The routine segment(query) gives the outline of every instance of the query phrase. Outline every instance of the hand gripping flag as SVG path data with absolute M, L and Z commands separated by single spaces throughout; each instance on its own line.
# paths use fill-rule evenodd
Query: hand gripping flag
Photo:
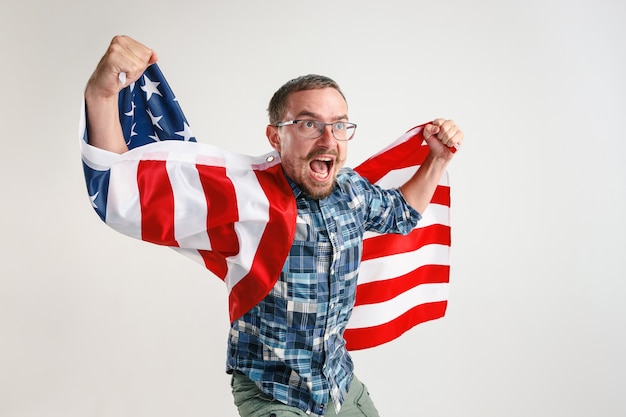
M 81 151 L 87 188 L 94 209 L 105 223 L 123 234 L 152 243 L 168 246 L 201 264 L 225 282 L 228 291 L 230 320 L 235 320 L 264 298 L 277 281 L 294 236 L 297 212 L 292 192 L 282 172 L 279 155 L 274 151 L 254 158 L 196 142 L 181 108 L 158 66 L 154 64 L 148 68 L 139 80 L 121 91 L 119 97 L 119 117 L 129 150 L 120 156 L 88 145 L 86 113 L 84 106 L 80 124 Z M 446 310 L 449 270 L 450 227 L 449 222 L 450 190 L 445 173 L 430 204 L 416 228 L 408 236 L 365 234 L 355 309 L 345 334 L 348 349 L 354 350 L 372 347 L 393 340 L 417 324 L 444 316 Z M 423 127 L 419 126 L 409 131 L 388 147 L 356 168 L 361 175 L 386 188 L 398 187 L 416 171 L 428 152 L 421 133 Z

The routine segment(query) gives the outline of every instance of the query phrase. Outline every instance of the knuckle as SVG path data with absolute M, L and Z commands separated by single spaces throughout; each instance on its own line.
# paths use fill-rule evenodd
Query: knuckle
M 112 38 L 111 45 L 120 45 L 126 42 L 127 37 L 123 35 L 116 35 Z

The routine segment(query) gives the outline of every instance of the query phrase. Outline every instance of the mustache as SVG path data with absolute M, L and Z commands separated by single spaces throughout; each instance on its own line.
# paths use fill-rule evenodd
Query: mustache
M 319 156 L 324 155 L 331 155 L 335 157 L 336 158 L 338 158 L 338 153 L 336 150 L 332 150 L 325 148 L 321 149 L 317 149 L 310 152 L 306 157 L 308 159 L 313 159 Z

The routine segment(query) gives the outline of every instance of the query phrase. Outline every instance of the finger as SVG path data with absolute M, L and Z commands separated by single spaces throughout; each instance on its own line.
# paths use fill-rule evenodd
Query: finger
M 456 135 L 460 132 L 458 128 L 452 120 L 446 120 L 442 125 L 438 137 L 445 145 L 451 146 L 456 143 L 454 139 Z
M 454 132 L 454 134 L 452 134 L 447 138 L 446 143 L 447 146 L 454 147 L 458 149 L 461 145 L 463 141 L 463 132 L 459 130 L 459 129 L 455 127 Z
M 427 139 L 438 133 L 440 129 L 439 127 L 433 124 L 428 124 L 424 127 L 423 134 L 424 138 Z
M 437 119 L 438 125 L 440 127 L 440 131 L 439 135 L 442 136 L 447 132 L 454 128 L 455 128 L 455 126 L 454 121 L 451 120 Z
M 438 118 L 434 120 L 433 120 L 432 124 L 436 126 L 441 126 L 447 121 L 443 118 Z
M 440 140 L 447 146 L 453 146 L 457 144 L 457 139 L 456 134 L 457 130 L 455 129 L 450 129 L 442 136 Z
M 156 63 L 158 60 L 158 56 L 155 51 L 151 51 L 152 53 L 150 57 L 148 62 L 150 65 Z

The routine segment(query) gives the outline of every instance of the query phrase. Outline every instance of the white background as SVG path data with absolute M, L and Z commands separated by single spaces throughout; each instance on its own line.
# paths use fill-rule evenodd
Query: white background
M 357 374 L 366 382 L 383 416 L 625 416 L 626 278 L 624 123 L 626 112 L 626 5 L 618 0 L 464 1 L 217 1 L 24 1 L 0 3 L 1 141 L 0 164 L 0 238 L 0 417 L 237 416 L 224 370 L 227 326 L 226 290 L 218 279 L 175 252 L 127 238 L 106 227 L 92 210 L 84 185 L 77 135 L 82 91 L 88 78 L 114 34 L 129 34 L 158 51 L 161 65 L 200 141 L 249 154 L 261 154 L 270 149 L 264 136 L 267 101 L 284 81 L 304 73 L 319 72 L 338 80 L 348 98 L 351 119 L 359 124 L 356 140 L 350 143 L 350 165 L 354 166 L 416 124 L 441 116 L 456 119 L 467 140 L 450 167 L 453 190 L 453 251 L 450 302 L 446 318 L 419 326 L 388 345 L 354 354 Z

